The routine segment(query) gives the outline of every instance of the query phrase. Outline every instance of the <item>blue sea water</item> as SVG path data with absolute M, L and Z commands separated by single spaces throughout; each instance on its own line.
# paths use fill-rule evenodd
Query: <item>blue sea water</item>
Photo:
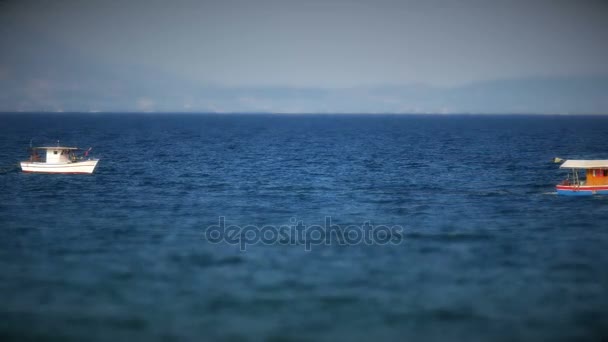
M 556 196 L 554 186 L 566 175 L 551 158 L 608 158 L 608 117 L 568 116 L 219 115 L 155 114 L 1 114 L 0 121 L 0 336 L 4 340 L 273 340 L 397 340 L 426 341 L 605 340 L 608 336 L 608 197 L 573 198 Z M 292 226 L 296 222 L 323 227 L 328 217 L 336 227 L 361 227 L 366 223 L 402 228 L 389 243 L 333 243 L 307 246 L 292 239 L 247 245 L 244 252 L 238 244 L 212 241 L 207 233 L 210 226 L 219 225 L 221 216 L 232 227 Z M 26 158 L 30 138 L 35 145 L 56 144 L 93 147 L 92 156 L 102 158 L 94 175 L 48 175 L 20 173 L 13 165 Z

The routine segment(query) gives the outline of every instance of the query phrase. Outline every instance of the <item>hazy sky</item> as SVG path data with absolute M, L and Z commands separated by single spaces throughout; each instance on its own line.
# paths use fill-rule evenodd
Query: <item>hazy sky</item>
M 270 86 L 340 88 L 363 86 L 425 84 L 435 86 L 454 86 L 480 81 L 531 77 L 608 75 L 608 1 L 472 0 L 456 1 L 398 0 L 300 0 L 280 0 L 156 1 L 152 0 L 122 1 L 48 1 L 6 0 L 0 3 L 0 78 L 44 83 L 40 87 L 68 81 L 79 84 L 99 78 L 111 70 L 131 82 L 148 82 L 146 74 L 153 73 L 176 80 L 211 86 Z

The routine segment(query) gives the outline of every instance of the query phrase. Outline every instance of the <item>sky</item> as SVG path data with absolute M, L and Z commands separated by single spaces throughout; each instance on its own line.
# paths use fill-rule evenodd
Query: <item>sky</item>
M 608 102 L 601 93 L 583 91 L 599 87 L 605 92 L 608 75 L 608 1 L 522 0 L 480 1 L 398 0 L 274 0 L 170 1 L 148 0 L 99 1 L 61 0 L 51 1 L 3 0 L 0 4 L 0 105 L 1 111 L 168 111 L 385 112 L 460 112 L 465 111 L 496 112 L 511 111 L 608 113 Z M 478 94 L 485 91 L 487 96 L 505 96 L 531 84 L 541 84 L 547 96 L 547 105 L 526 103 L 534 98 L 512 98 L 520 107 L 482 105 Z M 581 93 L 566 104 L 563 91 Z

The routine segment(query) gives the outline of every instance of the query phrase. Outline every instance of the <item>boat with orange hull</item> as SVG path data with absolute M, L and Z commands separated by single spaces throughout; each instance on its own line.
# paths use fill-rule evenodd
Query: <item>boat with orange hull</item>
M 557 193 L 560 195 L 575 196 L 585 196 L 599 194 L 608 195 L 608 160 L 566 160 L 560 167 L 560 169 L 569 169 L 568 178 L 556 186 Z

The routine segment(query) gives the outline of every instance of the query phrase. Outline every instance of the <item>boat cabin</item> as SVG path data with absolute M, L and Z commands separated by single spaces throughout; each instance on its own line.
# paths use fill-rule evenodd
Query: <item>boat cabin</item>
M 568 176 L 568 179 L 564 181 L 563 185 L 586 186 L 601 186 L 608 185 L 608 160 L 567 160 L 559 167 L 562 169 L 570 169 L 571 171 Z
M 55 147 L 36 147 L 31 149 L 30 162 L 35 162 L 51 164 L 63 164 L 73 162 L 77 160 L 74 152 L 79 149 L 75 147 L 63 147 L 57 146 Z M 41 151 L 46 151 L 44 161 L 41 157 L 39 153 Z

